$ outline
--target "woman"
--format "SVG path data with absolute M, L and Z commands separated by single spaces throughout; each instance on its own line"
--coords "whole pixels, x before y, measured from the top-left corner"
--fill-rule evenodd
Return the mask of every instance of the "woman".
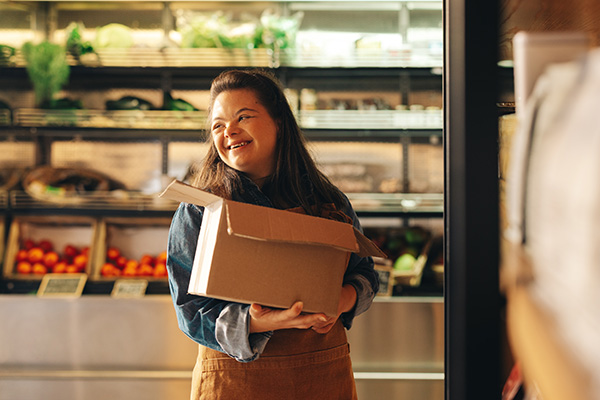
M 337 317 L 302 312 L 303 304 L 299 301 L 286 310 L 273 309 L 256 304 L 248 305 L 191 295 L 187 291 L 197 238 L 202 220 L 202 208 L 191 204 L 182 203 L 174 215 L 169 235 L 167 266 L 171 291 L 180 328 L 190 338 L 200 344 L 199 356 L 194 370 L 191 399 L 355 399 L 356 393 L 345 330 L 350 328 L 354 317 L 368 309 L 378 289 L 378 280 L 370 257 L 362 258 L 352 253 L 344 278 Z M 317 168 L 306 148 L 303 137 L 280 84 L 272 74 L 261 70 L 241 71 L 225 71 L 215 79 L 211 87 L 208 121 L 210 125 L 210 149 L 193 183 L 203 189 L 232 200 L 341 220 L 360 228 L 359 222 L 348 200 Z

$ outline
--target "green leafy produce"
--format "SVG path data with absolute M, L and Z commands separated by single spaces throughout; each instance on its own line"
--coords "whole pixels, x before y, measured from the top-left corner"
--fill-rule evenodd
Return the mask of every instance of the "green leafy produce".
M 180 31 L 182 38 L 181 47 L 186 48 L 228 48 L 233 47 L 233 44 L 226 34 L 228 21 L 227 17 L 221 12 L 209 14 L 204 13 L 194 14 L 190 17 L 188 22 L 181 27 Z
M 83 24 L 74 22 L 73 22 L 66 28 L 67 34 L 66 49 L 76 60 L 80 60 L 80 57 L 86 54 L 95 53 L 94 49 L 91 42 L 87 41 L 84 42 L 82 38 L 82 32 L 84 28 Z
M 405 253 L 396 259 L 393 266 L 395 270 L 400 271 L 404 271 L 411 270 L 416 260 L 416 258 L 413 254 L 409 253 Z
M 125 96 L 118 100 L 110 100 L 106 101 L 106 110 L 149 110 L 153 108 L 151 103 L 143 99 L 132 96 Z
M 259 35 L 255 40 L 262 43 L 261 47 L 265 46 L 277 49 L 283 49 L 295 47 L 296 35 L 304 16 L 303 12 L 298 12 L 291 16 L 287 17 L 280 16 L 268 8 L 261 16 L 260 20 L 262 28 L 258 34 Z
M 58 99 L 53 102 L 53 109 L 68 110 L 73 110 L 82 109 L 84 108 L 81 100 L 77 99 L 73 99 L 66 97 Z
M 173 99 L 170 93 L 166 93 L 164 102 L 163 109 L 167 110 L 180 111 L 198 111 L 193 105 L 186 101 L 181 99 Z
M 66 53 L 64 47 L 43 40 L 40 44 L 35 45 L 30 42 L 25 43 L 22 48 L 22 52 L 26 62 L 26 67 L 28 75 L 34 87 L 36 104 L 42 108 L 49 108 L 53 106 L 54 101 L 54 95 L 61 90 L 62 86 L 68 82 L 70 72 L 70 68 L 66 59 Z
M 95 46 L 97 49 L 112 48 L 131 48 L 134 44 L 132 30 L 128 27 L 124 25 L 116 23 L 110 23 L 97 29 L 95 41 Z
M 15 54 L 16 51 L 14 47 L 7 45 L 0 44 L 0 65 L 8 65 L 11 63 L 11 59 Z
M 10 124 L 10 120 L 12 112 L 10 106 L 6 103 L 0 100 L 0 125 L 6 125 Z
M 425 243 L 428 238 L 428 233 L 425 229 L 418 227 L 411 227 L 406 231 L 405 236 L 406 241 L 409 245 L 416 246 L 421 246 Z

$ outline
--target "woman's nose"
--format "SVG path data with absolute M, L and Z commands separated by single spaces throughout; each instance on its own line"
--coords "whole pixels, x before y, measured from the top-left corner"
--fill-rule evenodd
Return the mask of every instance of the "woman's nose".
M 236 124 L 235 125 L 232 121 L 231 123 L 226 124 L 224 132 L 225 136 L 232 136 L 238 133 L 238 130 Z

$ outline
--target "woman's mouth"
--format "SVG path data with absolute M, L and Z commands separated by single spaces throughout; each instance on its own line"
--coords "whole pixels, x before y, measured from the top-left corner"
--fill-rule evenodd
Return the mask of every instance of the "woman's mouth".
M 243 147 L 244 146 L 250 143 L 249 141 L 243 141 L 245 142 L 241 142 L 233 144 L 227 147 L 229 149 L 227 150 L 232 150 Z

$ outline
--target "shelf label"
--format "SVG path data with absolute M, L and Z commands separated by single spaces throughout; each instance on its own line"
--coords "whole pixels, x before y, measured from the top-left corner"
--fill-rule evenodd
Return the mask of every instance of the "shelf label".
M 377 296 L 391 296 L 393 289 L 393 276 L 392 278 L 393 269 L 392 267 L 381 265 L 375 264 L 375 269 L 378 274 L 379 278 L 379 291 L 377 292 Z
M 61 274 L 49 273 L 44 275 L 44 276 L 37 292 L 37 297 L 69 297 L 76 298 L 81 296 L 87 279 L 87 274 Z
M 117 279 L 114 284 L 113 289 L 111 293 L 111 297 L 118 298 L 140 298 L 145 296 L 146 289 L 149 281 L 142 279 Z

